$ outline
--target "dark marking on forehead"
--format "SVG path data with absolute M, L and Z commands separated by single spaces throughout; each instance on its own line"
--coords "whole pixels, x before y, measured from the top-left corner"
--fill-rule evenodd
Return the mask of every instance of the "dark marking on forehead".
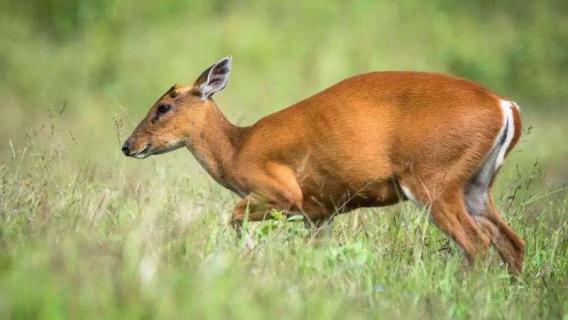
M 176 98 L 178 95 L 177 89 L 181 86 L 179 86 L 176 84 L 169 89 L 167 93 L 169 93 L 169 96 L 172 98 Z
M 171 88 L 166 91 L 157 101 L 159 101 L 163 99 L 164 97 L 168 96 L 172 98 L 176 98 L 177 97 L 179 93 L 177 91 L 181 86 L 177 84 L 174 84 Z

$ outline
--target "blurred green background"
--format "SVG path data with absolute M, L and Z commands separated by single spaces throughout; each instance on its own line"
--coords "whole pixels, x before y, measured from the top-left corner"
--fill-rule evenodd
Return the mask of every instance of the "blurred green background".
M 49 110 L 55 111 L 54 116 L 64 116 L 64 124 L 74 127 L 75 134 L 88 140 L 90 146 L 109 147 L 111 142 L 118 146 L 113 129 L 115 117 L 127 119 L 120 136 L 127 135 L 149 106 L 173 83 L 190 83 L 205 68 L 221 57 L 230 54 L 234 56 L 234 69 L 229 87 L 217 97 L 218 102 L 232 120 L 238 123 L 248 123 L 269 112 L 277 110 L 351 75 L 374 70 L 424 70 L 445 72 L 475 80 L 518 102 L 528 116 L 566 116 L 568 73 L 568 1 L 533 1 L 369 1 L 116 1 L 45 0 L 39 1 L 1 0 L 0 5 L 0 91 L 3 113 L 0 122 L 1 149 L 4 154 L 9 150 L 8 140 L 16 145 L 22 142 L 27 127 L 44 120 Z
M 479 82 L 521 105 L 525 134 L 507 163 L 514 163 L 503 174 L 508 177 L 537 168 L 550 189 L 562 188 L 568 180 L 568 125 L 568 89 L 568 1 L 454 1 L 450 0 L 420 1 L 259 1 L 109 1 L 52 0 L 34 1 L 0 0 L 0 96 L 2 100 L 0 123 L 0 161 L 9 161 L 33 147 L 39 155 L 42 149 L 59 152 L 62 166 L 96 164 L 112 168 L 119 164 L 130 170 L 147 170 L 149 164 L 124 158 L 119 147 L 156 99 L 174 83 L 189 84 L 207 67 L 229 53 L 235 59 L 230 85 L 214 98 L 230 120 L 241 125 L 251 124 L 262 116 L 285 107 L 352 75 L 377 70 L 418 70 L 450 73 Z M 149 160 L 188 173 L 196 184 L 212 182 L 187 152 L 179 151 Z
M 568 0 L 512 1 L 401 0 L 397 1 L 223 1 L 0 0 L 0 318 L 184 318 L 268 318 L 476 318 L 565 318 L 568 311 L 568 222 L 566 193 L 568 181 Z M 185 149 L 139 162 L 122 156 L 120 146 L 157 98 L 174 83 L 190 84 L 209 65 L 230 53 L 234 59 L 232 77 L 226 89 L 214 98 L 231 121 L 244 126 L 355 74 L 377 70 L 416 70 L 444 72 L 475 80 L 521 105 L 525 135 L 507 160 L 495 188 L 496 199 L 505 219 L 527 240 L 526 271 L 518 281 L 511 282 L 495 256 L 482 272 L 463 278 L 462 257 L 443 234 L 409 203 L 384 209 L 365 209 L 336 219 L 333 241 L 317 247 L 300 235 L 308 232 L 299 224 L 275 221 L 251 226 L 258 248 L 245 254 L 225 222 L 237 198 L 213 182 Z

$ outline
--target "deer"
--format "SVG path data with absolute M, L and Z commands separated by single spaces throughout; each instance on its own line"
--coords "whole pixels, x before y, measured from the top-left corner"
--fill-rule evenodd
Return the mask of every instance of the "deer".
M 468 265 L 473 265 L 487 256 L 488 249 L 493 245 L 512 274 L 522 273 L 525 244 L 499 213 L 491 192 L 492 185 L 506 157 L 519 140 L 522 129 L 519 105 L 469 80 L 439 73 L 402 71 L 371 72 L 350 77 L 310 97 L 262 118 L 252 125 L 241 127 L 229 122 L 213 99 L 213 95 L 227 87 L 232 67 L 232 57 L 228 56 L 204 70 L 191 86 L 174 85 L 158 99 L 122 146 L 123 155 L 140 159 L 186 147 L 215 181 L 240 197 L 231 215 L 230 223 L 238 232 L 244 221 L 261 221 L 270 218 L 275 209 L 288 216 L 303 215 L 313 228 L 318 228 L 330 223 L 334 216 L 360 208 L 388 206 L 407 200 L 426 209 L 431 220 L 460 247 Z

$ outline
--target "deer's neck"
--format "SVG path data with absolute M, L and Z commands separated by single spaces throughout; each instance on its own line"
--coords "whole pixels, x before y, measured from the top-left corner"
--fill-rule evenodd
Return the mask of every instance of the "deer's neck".
M 188 140 L 187 146 L 200 164 L 218 183 L 238 193 L 238 191 L 231 174 L 237 152 L 240 146 L 242 138 L 248 128 L 239 127 L 230 123 L 220 110 L 215 107 L 205 116 L 204 124 L 195 135 Z

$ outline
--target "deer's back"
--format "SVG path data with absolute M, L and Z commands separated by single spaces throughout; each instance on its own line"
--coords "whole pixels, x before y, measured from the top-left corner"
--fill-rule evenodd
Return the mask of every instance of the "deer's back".
M 244 140 L 238 156 L 244 167 L 261 167 L 270 162 L 289 166 L 304 183 L 320 186 L 332 183 L 356 187 L 373 179 L 386 179 L 407 172 L 416 166 L 420 169 L 434 171 L 451 164 L 461 153 L 470 148 L 482 148 L 479 144 L 487 143 L 487 152 L 502 123 L 498 96 L 486 89 L 470 81 L 441 74 L 413 72 L 376 72 L 352 77 L 289 107 L 264 118 L 252 126 Z

